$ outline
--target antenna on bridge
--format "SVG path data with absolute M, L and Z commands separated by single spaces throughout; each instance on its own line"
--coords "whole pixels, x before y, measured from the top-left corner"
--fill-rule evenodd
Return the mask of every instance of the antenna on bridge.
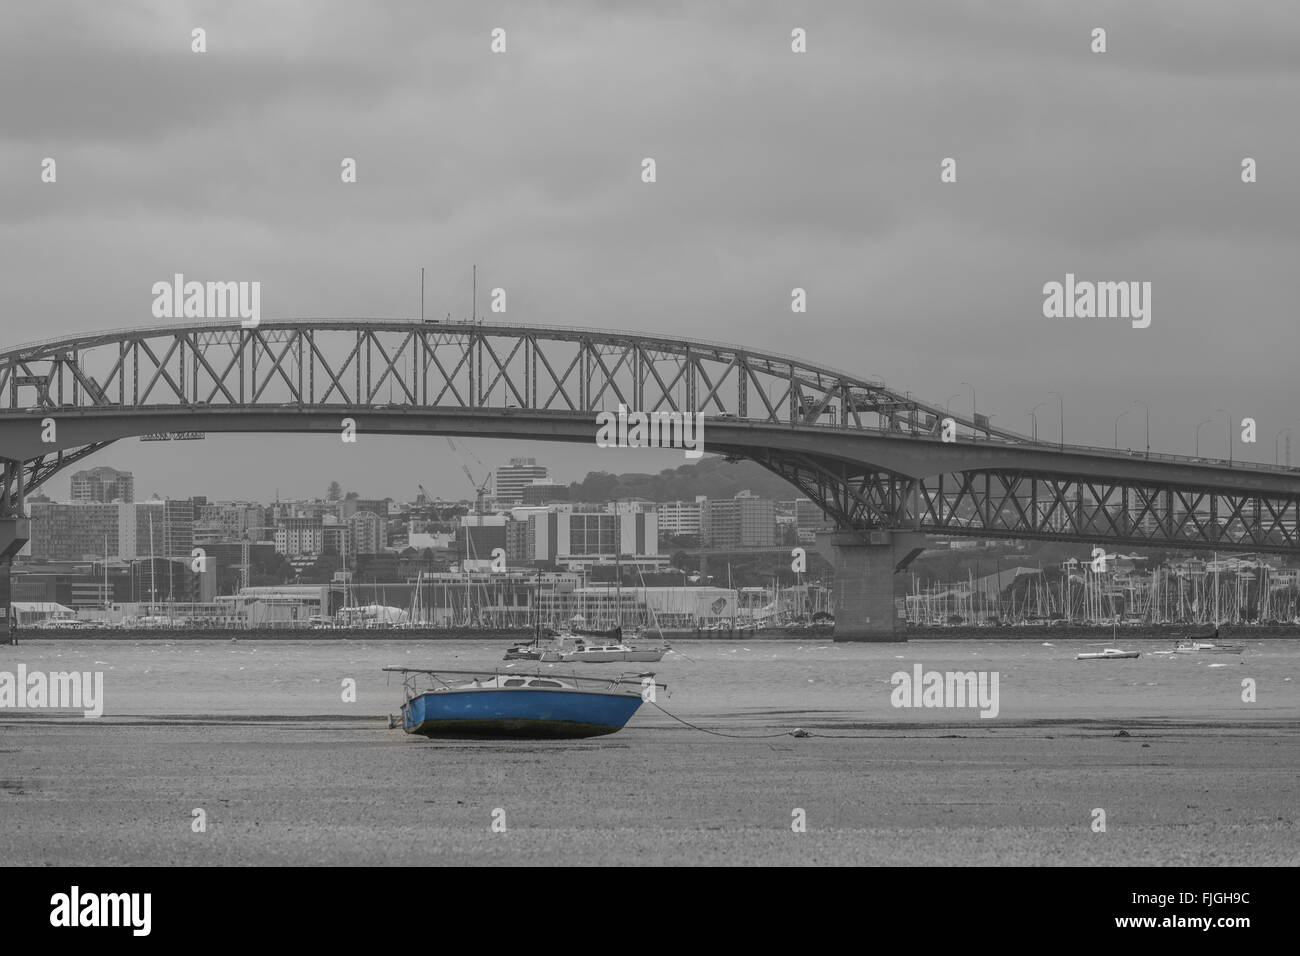
M 472 313 L 471 322 L 476 323 L 476 263 L 473 266 L 472 293 Z
M 425 287 L 425 268 L 421 267 L 421 285 L 420 308 L 420 318 L 423 323 L 424 320 L 424 309 Z

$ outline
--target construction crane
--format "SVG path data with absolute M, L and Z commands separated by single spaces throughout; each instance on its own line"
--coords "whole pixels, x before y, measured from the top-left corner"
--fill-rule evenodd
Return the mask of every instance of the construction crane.
M 463 472 L 475 490 L 475 506 L 478 511 L 483 511 L 487 489 L 493 474 L 475 457 L 475 461 L 480 467 L 485 469 L 485 476 L 482 482 L 476 481 L 465 460 L 465 456 L 449 436 L 446 440 L 459 461 Z

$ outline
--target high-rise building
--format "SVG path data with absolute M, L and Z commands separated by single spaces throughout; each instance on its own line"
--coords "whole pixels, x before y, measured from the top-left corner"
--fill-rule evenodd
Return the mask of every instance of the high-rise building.
M 683 536 L 699 536 L 701 532 L 701 513 L 704 496 L 699 496 L 695 501 L 684 501 L 662 502 L 657 505 L 658 523 L 659 531 L 666 536 L 674 537 Z
M 494 476 L 494 497 L 501 505 L 517 505 L 522 503 L 524 487 L 535 482 L 546 482 L 549 473 L 545 466 L 537 465 L 535 458 L 512 458 L 509 464 L 497 469 Z
M 704 546 L 719 549 L 753 547 L 773 547 L 776 542 L 775 506 L 773 500 L 756 497 L 745 491 L 730 499 L 707 499 L 703 502 L 701 516 L 701 542 Z
M 106 502 L 120 501 L 129 503 L 134 501 L 134 486 L 133 473 L 114 469 L 110 467 L 102 466 L 74 473 L 71 478 L 71 501 L 76 502 Z
M 111 558 L 120 556 L 120 536 L 121 512 L 133 506 L 86 501 L 72 503 L 40 502 L 28 501 L 31 520 L 30 550 L 31 558 L 50 561 L 71 561 L 97 557 L 102 559 L 106 552 Z
M 321 554 L 323 546 L 323 524 L 321 518 L 309 517 L 285 517 L 278 523 L 275 532 L 275 548 L 278 553 L 291 557 L 316 557 Z
M 357 554 L 378 554 L 383 552 L 387 545 L 387 527 L 385 519 L 371 511 L 359 511 L 348 518 L 347 522 Z
M 515 520 L 528 523 L 524 543 L 524 561 L 529 564 L 543 563 L 559 567 L 596 564 L 607 565 L 619 562 L 626 565 L 654 569 L 668 563 L 669 557 L 659 554 L 657 512 L 631 509 L 591 511 L 576 510 L 571 506 L 562 505 L 549 508 L 517 509 L 514 513 Z
M 325 517 L 322 524 L 322 554 L 331 553 L 342 558 L 346 556 L 349 566 L 354 565 L 357 552 L 351 525 L 332 517 Z
M 196 535 L 201 531 L 211 540 L 230 541 L 242 541 L 246 534 L 251 541 L 261 540 L 265 527 L 269 524 L 266 508 L 260 504 L 248 502 L 221 502 L 200 505 L 195 519 Z
M 165 557 L 190 559 L 192 549 L 194 545 L 194 505 L 191 499 L 154 499 L 134 505 L 134 530 L 135 554 L 121 554 L 124 559 L 139 557 Z
M 194 543 L 193 503 L 189 499 L 156 501 L 129 503 L 73 502 L 29 502 L 32 520 L 31 557 L 39 559 L 64 561 L 103 557 L 106 549 L 110 558 L 129 561 L 141 557 L 175 558 L 189 560 Z
M 524 506 L 539 506 L 569 500 L 569 486 L 549 481 L 536 481 L 522 488 L 520 504 Z
M 806 498 L 797 498 L 794 502 L 794 511 L 796 522 L 798 540 L 805 542 L 813 541 L 817 532 L 833 528 L 833 523 L 825 515 L 816 503 Z

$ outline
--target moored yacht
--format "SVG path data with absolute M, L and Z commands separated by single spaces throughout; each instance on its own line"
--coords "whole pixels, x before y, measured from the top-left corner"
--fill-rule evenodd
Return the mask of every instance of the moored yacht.
M 576 738 L 606 735 L 620 730 L 638 709 L 646 686 L 655 687 L 653 673 L 623 674 L 613 678 L 599 678 L 537 674 L 440 670 L 389 666 L 383 670 L 403 674 L 405 695 L 400 721 L 404 732 L 437 739 L 552 738 Z M 397 726 L 397 718 L 392 718 L 389 726 Z

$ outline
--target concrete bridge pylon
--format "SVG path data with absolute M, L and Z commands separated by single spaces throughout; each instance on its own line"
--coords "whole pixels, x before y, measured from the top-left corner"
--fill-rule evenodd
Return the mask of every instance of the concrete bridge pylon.
M 900 623 L 894 598 L 894 576 L 901 571 L 926 548 L 927 535 L 913 530 L 880 530 L 865 533 L 837 531 L 817 533 L 815 547 L 834 566 L 833 601 L 835 617 L 834 641 L 839 642 L 887 642 L 906 641 L 906 635 Z

